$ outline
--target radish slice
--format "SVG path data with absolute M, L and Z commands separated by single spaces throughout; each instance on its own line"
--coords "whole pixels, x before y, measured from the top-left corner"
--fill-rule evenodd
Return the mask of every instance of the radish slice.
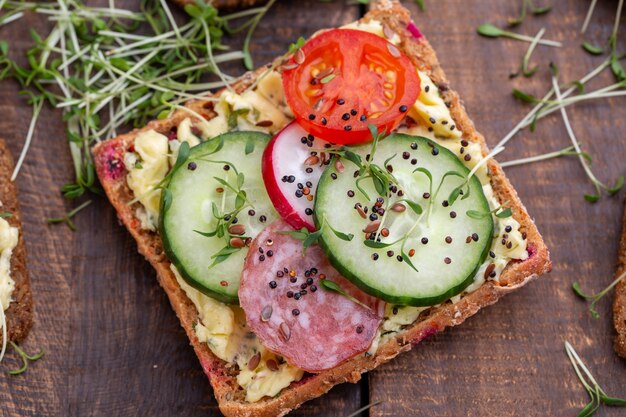
M 292 228 L 299 229 L 305 227 L 310 231 L 315 231 L 313 219 L 314 197 L 319 179 L 326 165 L 330 163 L 330 155 L 319 150 L 332 146 L 328 142 L 310 135 L 296 122 L 292 122 L 275 135 L 268 145 L 264 152 L 262 163 L 262 171 L 264 182 L 270 198 L 277 211 Z

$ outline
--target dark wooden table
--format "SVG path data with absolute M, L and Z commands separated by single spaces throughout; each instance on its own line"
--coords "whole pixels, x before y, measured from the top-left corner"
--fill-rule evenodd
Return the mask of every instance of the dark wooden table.
M 136 253 L 135 245 L 104 198 L 98 197 L 76 220 L 78 232 L 46 224 L 46 218 L 60 215 L 76 204 L 62 199 L 58 187 L 71 180 L 71 164 L 60 111 L 44 111 L 28 157 L 18 179 L 36 308 L 36 324 L 25 345 L 28 350 L 46 349 L 46 358 L 32 365 L 27 374 L 12 378 L 4 372 L 16 363 L 8 360 L 0 366 L 0 416 L 44 416 L 219 415 L 211 389 L 151 267 Z M 462 326 L 427 339 L 409 353 L 363 377 L 359 384 L 339 386 L 323 397 L 302 406 L 294 415 L 345 416 L 370 401 L 384 401 L 369 411 L 371 416 L 574 416 L 588 399 L 570 366 L 562 344 L 571 341 L 609 394 L 626 396 L 626 363 L 613 353 L 609 298 L 599 303 L 600 319 L 595 320 L 587 313 L 586 304 L 573 296 L 570 285 L 578 280 L 586 290 L 597 291 L 612 282 L 624 192 L 593 205 L 582 200 L 583 193 L 594 191 L 577 160 L 571 157 L 506 170 L 551 249 L 555 271 L 478 314 Z M 540 0 L 535 3 L 551 3 L 555 10 L 546 16 L 527 19 L 520 30 L 531 35 L 546 26 L 546 38 L 564 41 L 561 49 L 539 47 L 532 60 L 542 68 L 532 79 L 508 80 L 508 74 L 516 68 L 528 45 L 520 42 L 479 38 L 474 29 L 486 20 L 500 25 L 517 13 L 521 1 L 427 0 L 427 12 L 420 12 L 411 4 L 417 22 L 434 46 L 454 88 L 459 91 L 471 116 L 492 146 L 530 109 L 510 96 L 514 85 L 540 95 L 549 87 L 548 61 L 558 63 L 564 80 L 578 79 L 602 61 L 581 51 L 579 30 L 589 2 L 578 0 Z M 269 61 L 300 35 L 309 35 L 320 28 L 340 25 L 358 18 L 365 8 L 337 0 L 328 4 L 313 0 L 280 1 L 261 23 L 254 39 L 254 55 L 258 64 Z M 615 98 L 576 106 L 568 110 L 575 130 L 593 156 L 596 174 L 605 181 L 626 174 L 626 99 Z M 563 148 L 569 144 L 562 120 L 556 116 L 542 120 L 535 133 L 524 132 L 511 142 L 499 160 L 513 159 Z M 17 157 L 27 132 L 30 112 L 12 81 L 0 82 L 0 131 Z M 0 29 L 0 38 L 9 40 L 19 52 L 31 44 L 26 25 L 45 32 L 46 22 L 31 14 L 19 22 Z M 600 1 L 587 36 L 599 43 L 609 35 L 617 1 Z M 603 409 L 597 415 L 610 416 L 624 415 L 624 409 Z M 613 78 L 607 73 L 595 85 L 609 85 Z M 117 0 L 119 6 L 133 5 L 137 2 Z M 626 39 L 625 17 L 619 39 Z M 229 70 L 242 73 L 240 65 Z

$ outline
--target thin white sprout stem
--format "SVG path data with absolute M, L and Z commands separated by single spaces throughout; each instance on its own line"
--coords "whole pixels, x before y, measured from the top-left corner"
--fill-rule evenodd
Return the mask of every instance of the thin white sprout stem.
M 513 39 L 514 39 L 527 42 L 533 42 L 534 38 L 530 36 L 524 35 L 519 34 L 511 32 L 507 32 L 508 34 L 507 36 Z M 545 40 L 541 39 L 538 43 L 545 46 L 559 47 L 563 46 L 561 42 L 549 40 Z
M 17 163 L 11 176 L 10 181 L 14 182 L 20 170 L 30 146 L 34 134 L 34 130 L 41 110 L 43 105 L 43 100 L 38 100 L 33 107 L 33 113 L 27 134 L 24 146 L 21 152 Z
M 545 32 L 545 28 L 542 28 L 537 34 L 529 46 L 523 60 L 523 66 L 524 64 L 523 72 L 526 72 L 528 64 L 534 50 L 541 39 Z
M 598 0 L 592 0 L 591 4 L 589 8 L 586 16 L 581 29 L 581 34 L 585 33 L 587 29 L 594 11 L 597 1 Z
M 615 43 L 617 40 L 616 38 L 619 27 L 619 25 L 621 17 L 624 0 L 619 0 L 619 1 L 616 14 L 612 33 L 612 37 L 615 38 L 614 41 Z
M 585 171 L 594 184 L 599 194 L 600 192 L 600 185 L 602 188 L 606 188 L 594 175 L 588 166 L 587 162 L 582 155 L 582 151 L 580 147 L 577 139 L 572 128 L 565 108 L 561 107 L 560 109 L 565 126 L 571 141 L 575 149 L 578 154 L 578 157 Z M 553 76 L 552 79 L 553 88 L 558 101 L 563 99 L 561 93 L 556 76 Z
M 24 13 L 20 11 L 21 12 L 16 12 L 11 14 L 7 14 L 4 19 L 0 21 L 0 26 L 3 26 L 8 24 L 19 19 L 24 16 Z
M 540 155 L 512 160 L 510 161 L 500 162 L 500 167 L 508 167 L 541 161 L 567 155 L 576 154 L 570 152 L 574 151 L 573 145 L 568 147 L 560 150 Z
M 210 32 L 207 24 L 205 20 L 200 20 L 203 27 L 205 34 L 207 52 L 209 60 L 213 64 L 213 68 L 215 72 L 221 80 L 231 92 L 235 92 L 231 86 L 228 82 L 225 76 L 221 71 L 218 66 L 213 57 L 212 51 L 211 38 Z
M 488 155 L 483 158 L 474 166 L 470 172 L 467 177 L 468 180 L 472 178 L 472 177 L 478 170 L 481 167 L 486 164 L 486 162 L 494 157 L 505 149 L 502 145 L 501 147 L 497 147 L 492 150 Z

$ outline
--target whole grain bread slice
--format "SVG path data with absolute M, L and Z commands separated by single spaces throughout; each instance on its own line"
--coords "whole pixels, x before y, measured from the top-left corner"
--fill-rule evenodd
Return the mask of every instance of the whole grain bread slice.
M 615 291 L 613 307 L 613 314 L 614 324 L 617 334 L 615 341 L 614 347 L 618 355 L 626 359 L 626 279 L 622 279 L 615 287 Z M 616 279 L 626 272 L 626 199 L 625 204 L 623 223 L 623 227 L 620 244 L 618 252 L 618 262 L 615 277 Z
M 13 214 L 5 219 L 10 225 L 19 229 L 19 239 L 16 247 L 13 251 L 11 258 L 11 276 L 16 285 L 12 295 L 12 301 L 6 311 L 8 337 L 9 341 L 20 341 L 26 337 L 32 325 L 33 304 L 28 272 L 26 266 L 26 253 L 23 235 L 21 214 L 17 196 L 17 186 L 10 180 L 14 167 L 13 158 L 4 140 L 0 139 L 0 212 Z
M 490 160 L 488 164 L 492 177 L 491 181 L 497 200 L 510 202 L 514 218 L 518 221 L 527 240 L 529 256 L 525 261 L 510 263 L 502 273 L 499 282 L 488 281 L 477 290 L 464 296 L 455 304 L 448 302 L 423 312 L 415 322 L 379 346 L 375 354 L 371 356 L 360 355 L 330 370 L 317 374 L 306 374 L 301 381 L 293 383 L 274 398 L 266 398 L 254 403 L 245 403 L 243 393 L 236 383 L 236 370 L 212 354 L 207 345 L 198 341 L 193 329 L 198 312 L 177 283 L 165 254 L 158 234 L 141 229 L 139 220 L 134 215 L 137 205 L 130 204 L 133 195 L 126 182 L 123 155 L 139 132 L 151 129 L 166 134 L 189 114 L 180 110 L 169 119 L 151 122 L 146 127 L 98 144 L 93 151 L 99 178 L 120 219 L 137 241 L 139 251 L 156 269 L 159 282 L 166 292 L 212 385 L 221 411 L 227 416 L 265 416 L 284 415 L 306 401 L 324 394 L 337 384 L 358 381 L 363 373 L 373 369 L 412 347 L 428 336 L 461 323 L 484 307 L 494 303 L 501 297 L 551 269 L 549 253 L 535 225 L 497 162 Z M 410 18 L 409 12 L 395 1 L 382 1 L 364 17 L 364 21 L 375 18 L 401 37 L 399 47 L 409 56 L 419 69 L 427 73 L 438 86 L 445 101 L 449 104 L 452 116 L 467 140 L 478 142 L 482 145 L 484 156 L 488 153 L 484 138 L 477 131 L 465 111 L 456 92 L 451 89 L 432 48 L 424 37 L 414 38 L 407 29 Z M 208 119 L 214 115 L 211 101 L 196 101 L 187 104 L 190 108 Z M 264 69 L 259 70 L 245 74 L 233 87 L 237 92 L 247 88 Z

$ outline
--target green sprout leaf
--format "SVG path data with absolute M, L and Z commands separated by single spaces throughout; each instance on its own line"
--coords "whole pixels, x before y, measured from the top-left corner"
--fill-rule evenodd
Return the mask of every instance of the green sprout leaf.
M 587 52 L 593 55 L 600 55 L 604 53 L 604 49 L 600 47 L 594 45 L 588 42 L 584 42 L 581 46 Z

